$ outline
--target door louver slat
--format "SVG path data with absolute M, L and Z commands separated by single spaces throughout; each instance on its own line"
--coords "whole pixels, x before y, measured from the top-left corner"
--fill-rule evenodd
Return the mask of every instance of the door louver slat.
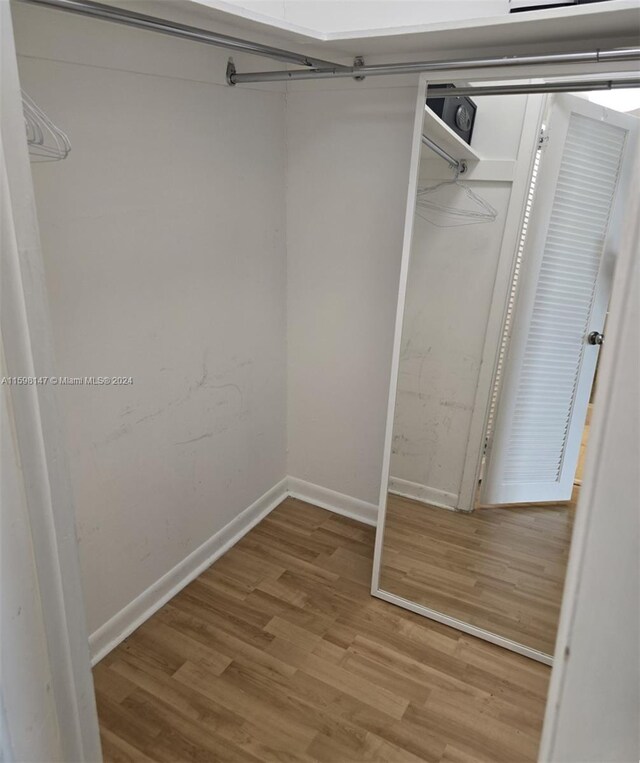
M 570 120 L 546 238 L 532 315 L 517 390 L 514 413 L 506 449 L 503 477 L 505 483 L 529 483 L 557 481 L 560 477 L 565 446 L 599 267 L 619 172 L 626 131 L 616 126 L 590 119 L 579 114 L 572 114 Z

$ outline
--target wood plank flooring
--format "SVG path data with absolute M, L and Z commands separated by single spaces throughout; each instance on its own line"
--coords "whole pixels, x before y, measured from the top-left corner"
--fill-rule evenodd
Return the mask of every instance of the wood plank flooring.
M 390 494 L 388 501 L 380 585 L 382 589 L 548 654 L 553 654 L 558 623 L 578 488 L 574 488 L 574 501 L 568 504 L 481 508 L 468 515 L 430 506 Z
M 95 667 L 94 676 L 105 761 L 321 761 L 332 763 L 367 761 L 465 763 L 534 761 L 537 754 L 549 674 L 547 667 L 369 596 L 374 529 L 296 500 L 287 499 L 215 564 L 184 589 Z
M 593 411 L 593 405 L 591 402 L 588 406 L 587 415 L 581 441 L 578 463 L 574 479 L 574 484 L 580 486 L 582 482 L 584 474 L 584 467 L 586 455 L 586 450 L 588 442 Z

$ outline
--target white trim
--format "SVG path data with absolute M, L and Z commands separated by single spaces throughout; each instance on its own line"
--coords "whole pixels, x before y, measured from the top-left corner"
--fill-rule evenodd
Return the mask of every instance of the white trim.
M 405 217 L 405 223 L 399 281 L 399 285 L 390 373 L 390 383 L 388 400 L 378 510 L 378 520 L 374 552 L 371 591 L 374 596 L 379 587 L 380 570 L 382 557 L 383 531 L 386 509 L 392 445 L 393 427 L 400 360 L 400 353 L 409 265 L 413 238 L 416 198 L 420 166 L 424 105 L 426 97 L 427 81 L 426 75 L 422 74 L 419 78 L 416 96 L 416 107 L 412 140 Z
M 292 477 L 287 477 L 278 483 L 149 587 L 90 635 L 89 640 L 92 666 L 96 664 L 165 604 L 232 547 L 248 532 L 289 496 L 371 526 L 376 526 L 378 509 L 377 505 Z
M 608 476 L 603 464 L 620 443 L 611 411 L 617 396 L 623 394 L 627 400 L 634 393 L 622 388 L 626 380 L 626 367 L 634 361 L 625 350 L 625 333 L 632 326 L 633 292 L 638 289 L 637 269 L 636 264 L 640 209 L 640 176 L 636 162 L 628 162 L 633 174 L 624 216 L 626 223 L 617 262 L 607 324 L 607 343 L 604 347 L 598 375 L 590 433 L 580 497 L 573 531 L 555 649 L 556 663 L 551 676 L 539 754 L 539 761 L 557 760 L 556 752 L 560 706 L 569 703 L 564 694 L 573 643 L 579 641 L 583 642 L 593 635 L 579 632 L 575 627 L 583 570 L 589 565 L 594 566 L 595 547 L 589 548 L 589 543 L 596 520 L 595 515 L 610 511 L 610 505 L 601 498 L 601 486 L 607 484 Z M 616 506 L 616 511 L 637 512 L 637 497 L 630 495 L 628 506 Z M 638 617 L 637 602 L 633 611 L 618 612 L 628 618 Z M 628 694 L 622 702 L 627 704 L 635 700 Z M 580 713 L 576 710 L 573 716 L 579 724 Z M 620 638 L 633 638 L 632 634 L 626 637 L 624 627 Z M 635 724 L 636 715 L 632 709 L 629 714 Z M 622 647 L 611 641 L 611 649 Z M 614 710 L 602 707 L 602 712 Z M 635 152 L 639 149 L 636 141 Z
M 227 551 L 286 498 L 288 481 L 286 477 L 266 492 L 252 504 L 149 587 L 89 636 L 90 651 L 92 656 L 92 666 L 97 663 L 153 614 Z
M 547 654 L 498 635 L 486 630 L 420 605 L 396 595 L 380 589 L 373 593 L 378 598 L 433 620 L 507 649 L 547 665 L 553 665 L 553 658 Z
M 37 668 L 34 675 L 25 672 L 24 689 L 2 699 L 11 703 L 7 710 L 31 713 L 38 705 L 29 698 L 40 680 L 47 683 L 55 703 L 55 722 L 63 760 L 99 762 L 102 758 L 87 639 L 86 618 L 80 575 L 72 489 L 56 387 L 48 385 L 26 385 L 11 392 L 17 451 L 22 472 L 26 503 L 49 666 L 48 673 Z M 2 291 L 0 318 L 6 369 L 9 376 L 50 377 L 56 373 L 52 335 L 33 186 L 26 139 L 10 5 L 0 1 L 0 154 L 4 225 L 1 249 Z M 42 728 L 8 729 L 10 736 L 41 734 Z M 3 585 L 11 586 L 11 579 L 3 579 Z M 7 720 L 17 717 L 11 712 Z
M 388 486 L 388 492 L 399 496 L 408 498 L 432 506 L 449 510 L 456 510 L 458 499 L 457 494 L 444 491 L 424 485 L 406 480 L 390 476 Z
M 288 477 L 288 495 L 292 497 L 312 504 L 371 526 L 377 526 L 378 509 L 376 505 L 294 477 Z

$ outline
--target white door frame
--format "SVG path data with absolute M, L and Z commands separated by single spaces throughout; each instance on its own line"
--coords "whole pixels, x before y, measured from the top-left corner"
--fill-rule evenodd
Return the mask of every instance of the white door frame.
M 639 462 L 638 370 L 640 349 L 637 334 L 639 314 L 640 269 L 638 247 L 640 239 L 640 173 L 636 167 L 630 188 L 607 325 L 607 344 L 603 345 L 583 481 L 572 538 L 539 756 L 539 761 L 564 763 L 610 760 L 637 760 L 640 753 L 638 730 L 640 707 L 638 633 L 640 531 L 638 514 Z
M 434 75 L 423 74 L 419 78 L 413 135 L 398 296 L 385 434 L 371 590 L 372 595 L 409 610 L 547 664 L 554 663 L 551 656 L 429 608 L 407 600 L 380 587 L 380 578 L 394 419 L 406 292 L 413 236 L 416 195 L 419 171 L 423 112 L 428 82 L 449 82 L 461 79 L 461 73 L 444 71 Z M 493 385 L 493 375 L 509 296 L 512 264 L 505 255 L 501 277 L 502 293 L 499 297 L 494 289 L 494 298 L 498 303 L 490 323 L 493 337 L 486 336 L 485 349 L 490 353 L 493 364 L 491 375 L 484 376 L 484 383 L 488 384 L 485 417 L 488 413 L 490 389 Z M 484 444 L 484 426 L 476 423 L 482 434 L 478 451 L 467 454 L 467 458 L 478 465 L 468 473 L 473 475 L 474 492 Z M 626 248 L 620 251 L 617 268 L 624 271 L 633 255 L 631 240 L 626 237 Z M 599 387 L 608 390 L 616 385 L 606 377 L 614 366 L 609 363 L 601 365 L 599 372 L 601 381 Z M 464 71 L 464 81 L 490 80 L 482 70 Z M 622 309 L 615 303 L 620 293 L 620 279 L 616 276 L 617 292 L 615 285 L 612 295 L 612 310 Z M 521 71 L 515 79 L 526 79 L 527 75 L 541 77 L 533 72 Z M 563 76 L 563 72 L 551 68 L 546 78 Z M 561 614 L 572 605 L 569 597 L 564 597 Z M 578 538 L 577 532 L 582 518 L 579 511 L 573 537 Z M 572 543 L 570 560 L 578 552 L 577 543 Z M 594 417 L 598 418 L 598 408 L 596 404 Z M 515 247 L 511 252 L 512 261 L 515 256 Z M 599 392 L 596 399 L 605 395 Z
M 22 385 L 11 390 L 11 412 L 15 425 L 15 446 L 21 467 L 27 516 L 26 523 L 30 528 L 40 602 L 60 747 L 64 761 L 102 761 L 80 574 L 73 502 L 63 431 L 58 411 L 55 387 L 46 385 Z M 9 2 L 0 2 L 0 74 L 1 154 L 4 158 L 2 206 L 8 224 L 3 231 L 0 325 L 8 375 L 35 377 L 54 374 L 53 342 L 32 180 L 26 141 L 16 57 Z M 8 697 L 3 686 L 3 700 L 25 704 L 19 688 Z M 13 732 L 27 731 L 8 728 L 9 743 Z M 10 580 L 3 580 L 3 587 L 12 584 Z M 3 622 L 3 629 L 13 625 Z

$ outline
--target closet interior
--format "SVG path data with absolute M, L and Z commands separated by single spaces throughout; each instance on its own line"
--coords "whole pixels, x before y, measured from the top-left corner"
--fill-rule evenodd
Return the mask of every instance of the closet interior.
M 6 139 L 7 171 L 27 157 L 35 203 L 19 213 L 33 223 L 26 251 L 43 263 L 30 270 L 39 282 L 46 317 L 37 333 L 50 366 L 44 393 L 54 404 L 74 519 L 86 629 L 105 760 L 354 760 L 451 761 L 481 753 L 493 760 L 537 759 L 565 570 L 554 570 L 555 601 L 541 603 L 519 576 L 532 605 L 533 641 L 527 643 L 521 610 L 505 613 L 499 595 L 455 571 L 453 516 L 483 534 L 481 505 L 515 503 L 482 494 L 492 467 L 481 443 L 487 432 L 479 399 L 489 407 L 496 380 L 487 366 L 487 335 L 496 336 L 495 361 L 505 330 L 496 292 L 508 297 L 531 188 L 554 105 L 580 98 L 580 89 L 640 92 L 633 70 L 640 53 L 614 23 L 597 36 L 598 18 L 585 17 L 588 34 L 552 55 L 535 52 L 536 40 L 521 32 L 531 67 L 547 62 L 554 78 L 507 79 L 515 56 L 504 39 L 497 55 L 479 42 L 463 57 L 464 40 L 419 57 L 411 43 L 347 38 L 327 41 L 229 14 L 220 4 L 140 2 L 105 6 L 71 0 L 13 1 L 3 19 L 3 45 L 13 29 L 17 70 L 4 66 L 4 93 L 18 93 L 26 137 Z M 448 61 L 447 75 L 460 71 L 455 97 L 477 110 L 447 117 L 426 100 L 454 98 L 430 58 Z M 500 631 L 450 604 L 452 579 L 455 599 L 473 610 L 478 587 L 511 630 Z M 562 563 L 565 567 L 572 524 L 562 515 Z M 636 137 L 638 116 L 625 114 L 625 129 Z M 556 518 L 536 524 L 536 538 L 552 529 Z M 609 160 L 616 136 L 601 135 Z M 563 56 L 571 82 L 558 83 Z M 7 117 L 19 122 L 17 94 Z M 417 521 L 428 504 L 432 526 Z M 502 561 L 485 574 L 500 579 Z

